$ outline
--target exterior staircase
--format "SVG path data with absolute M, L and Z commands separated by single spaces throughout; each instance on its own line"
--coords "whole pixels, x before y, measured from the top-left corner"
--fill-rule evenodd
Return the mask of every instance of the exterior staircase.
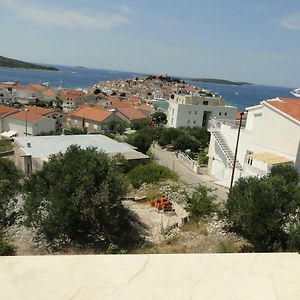
M 217 130 L 212 130 L 211 132 L 214 136 L 216 140 L 226 157 L 230 167 L 232 168 L 234 163 L 234 154 L 230 148 L 225 138 L 221 132 Z M 236 167 L 237 169 L 242 171 L 242 166 L 238 160 L 236 160 Z

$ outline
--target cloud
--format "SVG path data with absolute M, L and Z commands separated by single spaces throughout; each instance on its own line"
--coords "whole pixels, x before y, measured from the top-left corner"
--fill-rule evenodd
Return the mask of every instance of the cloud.
M 300 13 L 293 13 L 295 14 L 291 14 L 284 17 L 280 20 L 280 25 L 285 28 L 287 29 L 294 30 L 300 30 Z
M 34 23 L 56 26 L 73 28 L 76 27 L 99 30 L 103 30 L 122 25 L 129 22 L 128 13 L 131 10 L 126 6 L 122 6 L 119 13 L 113 14 L 104 13 L 92 14 L 83 13 L 77 10 L 68 9 L 61 7 L 48 5 L 41 7 L 36 6 L 28 1 L 12 0 L 0 0 L 0 4 L 2 4 L 14 14 L 18 18 Z

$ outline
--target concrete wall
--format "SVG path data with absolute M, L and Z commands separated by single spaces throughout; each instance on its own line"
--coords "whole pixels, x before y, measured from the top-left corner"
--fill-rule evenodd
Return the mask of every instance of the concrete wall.
M 56 127 L 56 120 L 50 118 L 44 117 L 43 118 L 37 121 L 29 122 L 27 122 L 27 134 L 30 135 L 36 135 L 42 132 L 44 132 L 55 131 Z M 26 122 L 22 120 L 17 120 L 9 118 L 5 118 L 4 123 L 4 131 L 10 131 L 10 130 L 18 132 L 18 136 L 22 136 L 26 134 Z

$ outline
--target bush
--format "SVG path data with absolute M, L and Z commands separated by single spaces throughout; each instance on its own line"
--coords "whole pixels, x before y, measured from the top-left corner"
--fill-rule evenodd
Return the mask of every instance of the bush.
M 140 165 L 136 167 L 128 173 L 128 177 L 130 182 L 133 186 L 134 188 L 138 188 L 144 183 L 156 183 L 164 180 L 171 179 L 177 179 L 177 174 L 173 171 L 166 167 L 159 165 L 155 163 L 149 163 L 151 164 L 144 165 Z
M 2 242 L 0 239 L 0 256 L 11 256 L 15 254 L 15 251 L 13 245 L 12 245 L 7 242 L 2 240 Z
M 208 194 L 210 190 L 203 186 L 199 185 L 193 192 L 191 196 L 187 196 L 186 199 L 187 204 L 186 208 L 188 212 L 189 212 L 192 219 L 197 222 L 211 216 L 216 213 L 218 212 L 218 206 L 215 202 L 215 197 Z
M 269 175 L 261 178 L 253 177 L 239 179 L 230 191 L 226 205 L 227 215 L 227 219 L 232 225 L 234 230 L 239 233 L 251 242 L 254 247 L 255 251 L 269 252 L 287 250 L 290 232 L 287 228 L 293 225 L 298 225 L 300 216 L 296 213 L 300 208 L 300 191 L 297 185 L 297 177 L 295 168 L 291 166 L 280 166 L 273 169 Z M 294 244 L 291 239 L 290 243 Z
M 52 156 L 48 162 L 44 164 L 42 170 L 35 173 L 25 182 L 25 202 L 24 209 L 31 226 L 38 227 L 48 240 L 63 244 L 64 239 L 73 242 L 98 244 L 102 246 L 108 242 L 122 243 L 130 240 L 129 236 L 133 230 L 128 219 L 127 211 L 123 206 L 121 201 L 127 192 L 127 184 L 126 179 L 122 172 L 122 166 L 119 166 L 118 159 L 111 159 L 104 153 L 100 153 L 94 148 L 83 149 L 72 144 L 65 153 Z
M 237 249 L 232 241 L 228 240 L 221 240 L 218 245 L 218 252 L 221 253 L 232 253 L 237 252 Z
M 205 151 L 201 151 L 198 156 L 198 163 L 201 165 L 207 165 L 208 163 L 209 157 L 208 159 L 207 152 Z
M 198 140 L 194 137 L 186 133 L 181 133 L 172 143 L 173 147 L 174 145 L 174 149 L 184 151 L 188 149 L 189 149 L 193 152 L 198 152 L 199 150 L 200 144 Z
M 6 225 L 7 220 L 6 216 L 8 208 L 9 203 L 16 195 L 20 191 L 21 187 L 20 181 L 21 179 L 21 173 L 16 167 L 12 161 L 6 158 L 0 158 L 0 225 Z

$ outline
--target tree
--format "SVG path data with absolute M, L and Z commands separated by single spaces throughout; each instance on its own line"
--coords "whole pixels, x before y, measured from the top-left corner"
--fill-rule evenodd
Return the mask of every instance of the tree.
M 215 197 L 208 194 L 211 191 L 205 187 L 201 185 L 199 185 L 193 192 L 191 196 L 187 196 L 186 200 L 187 204 L 186 210 L 190 213 L 191 218 L 195 220 L 197 222 L 211 216 L 218 211 L 218 206 L 215 202 Z
M 296 181 L 287 181 L 287 174 L 295 174 L 295 168 L 290 165 L 285 167 L 275 167 L 268 176 L 260 178 L 255 177 L 241 178 L 238 181 L 230 191 L 226 205 L 226 211 L 228 220 L 232 225 L 234 230 L 241 234 L 251 242 L 256 251 L 271 251 L 286 250 L 289 237 L 289 231 L 287 227 L 293 224 L 299 224 L 299 214 L 296 214 L 300 207 L 300 191 Z M 284 169 L 283 173 L 278 172 Z
M 145 127 L 143 128 L 137 132 L 128 136 L 127 139 L 127 143 L 128 143 L 136 147 L 138 151 L 142 152 L 142 153 L 146 154 L 152 143 L 155 138 L 155 132 L 152 128 L 148 127 Z
M 194 152 L 200 151 L 199 150 L 200 145 L 196 138 L 186 133 L 182 133 L 172 142 L 174 149 L 176 149 L 184 151 L 188 149 L 189 149 Z
M 0 158 L 0 225 L 6 225 L 7 221 L 7 217 L 6 216 L 10 200 L 11 202 L 14 198 L 21 188 L 20 179 L 21 181 L 21 173 L 16 167 L 12 161 L 6 158 Z
M 166 124 L 167 122 L 167 116 L 164 112 L 160 111 L 158 111 L 154 112 L 151 116 L 151 117 L 154 123 L 158 125 L 162 124 Z
M 35 173 L 25 182 L 25 201 L 24 210 L 31 225 L 38 227 L 50 241 L 68 239 L 74 242 L 85 243 L 90 243 L 102 245 L 109 242 L 120 243 L 130 239 L 131 226 L 127 217 L 127 212 L 121 201 L 127 190 L 127 183 L 118 163 L 118 159 L 110 159 L 105 153 L 97 152 L 95 148 L 82 149 L 78 146 L 72 144 L 65 153 L 52 156 L 48 162 L 44 164 L 42 170 Z

